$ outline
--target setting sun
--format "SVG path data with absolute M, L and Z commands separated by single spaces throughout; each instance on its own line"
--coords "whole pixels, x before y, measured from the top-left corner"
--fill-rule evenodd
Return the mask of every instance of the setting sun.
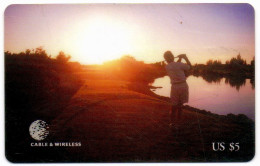
M 195 63 L 206 63 L 208 59 L 218 59 L 224 62 L 228 60 L 232 57 L 240 54 L 249 62 L 253 59 L 255 46 L 254 41 L 254 17 L 252 8 L 248 5 L 211 5 L 207 4 L 203 5 L 179 4 L 171 5 L 165 4 L 151 5 L 127 5 L 102 4 L 98 5 L 75 5 L 71 6 L 61 5 L 42 5 L 14 6 L 7 9 L 5 13 L 5 49 L 14 52 L 18 52 L 38 47 L 42 45 L 48 54 L 54 57 L 61 51 L 71 56 L 71 61 L 77 61 L 83 64 L 101 64 L 106 61 L 120 58 L 124 55 L 130 55 L 149 64 L 163 60 L 162 54 L 167 50 L 171 50 L 174 55 L 185 53 L 189 56 L 191 61 Z M 207 10 L 212 11 L 207 14 Z
M 101 64 L 106 61 L 118 58 L 125 54 L 128 54 L 131 49 L 131 32 L 123 23 L 110 20 L 105 18 L 96 18 L 89 21 L 78 27 L 81 34 L 77 36 L 75 48 L 74 52 L 77 52 L 79 60 L 80 58 L 83 63 Z

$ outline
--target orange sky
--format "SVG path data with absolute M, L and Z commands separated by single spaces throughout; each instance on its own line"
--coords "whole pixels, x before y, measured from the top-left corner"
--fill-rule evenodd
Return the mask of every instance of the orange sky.
M 105 61 L 117 58 L 127 54 L 133 56 L 137 59 L 149 63 L 163 60 L 162 54 L 167 50 L 171 50 L 175 55 L 186 52 L 192 63 L 204 63 L 209 59 L 219 59 L 223 62 L 240 53 L 249 63 L 255 54 L 255 45 L 254 10 L 250 5 L 246 4 L 137 4 L 100 4 L 68 5 L 12 5 L 7 8 L 5 12 L 5 51 L 18 52 L 23 51 L 28 48 L 35 48 L 42 45 L 50 55 L 56 56 L 60 50 L 71 55 L 73 61 L 78 61 L 83 64 L 100 64 Z

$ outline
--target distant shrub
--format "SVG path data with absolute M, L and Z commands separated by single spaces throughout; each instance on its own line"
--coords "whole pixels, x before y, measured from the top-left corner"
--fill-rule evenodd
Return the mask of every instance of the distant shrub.
M 56 58 L 57 62 L 62 63 L 67 63 L 71 57 L 70 56 L 65 54 L 63 51 L 60 51 Z
M 206 63 L 206 65 L 211 66 L 218 66 L 222 65 L 222 64 L 221 60 L 208 60 Z
M 119 78 L 123 80 L 131 81 L 146 82 L 151 82 L 157 77 L 165 75 L 165 71 L 159 63 L 151 64 L 146 64 L 142 61 L 137 61 L 134 57 L 127 55 L 119 59 L 107 62 L 103 65 L 105 70 L 104 71 Z

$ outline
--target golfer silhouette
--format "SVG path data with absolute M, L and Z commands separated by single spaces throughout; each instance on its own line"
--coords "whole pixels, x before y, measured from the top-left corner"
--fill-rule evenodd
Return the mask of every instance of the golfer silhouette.
M 177 62 L 174 62 L 174 56 L 171 51 L 166 51 L 164 54 L 164 58 L 167 63 L 165 67 L 167 73 L 170 78 L 171 82 L 171 92 L 170 96 L 172 107 L 170 111 L 170 122 L 169 126 L 171 127 L 178 128 L 179 125 L 182 120 L 182 110 L 183 104 L 188 102 L 189 96 L 189 89 L 188 85 L 186 81 L 186 77 L 185 73 L 189 70 L 191 69 L 191 64 L 189 60 L 186 55 L 187 54 L 181 54 L 176 57 L 179 58 Z M 183 58 L 186 62 L 186 64 L 181 62 Z

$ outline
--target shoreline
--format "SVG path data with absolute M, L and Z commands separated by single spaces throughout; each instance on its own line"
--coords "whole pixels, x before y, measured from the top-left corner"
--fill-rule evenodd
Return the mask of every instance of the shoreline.
M 187 104 L 183 106 L 183 108 L 189 111 L 196 112 L 206 115 L 210 115 L 216 117 L 222 118 L 226 118 L 232 121 L 237 121 L 239 122 L 244 121 L 251 122 L 255 123 L 255 121 L 244 114 L 240 114 L 234 115 L 236 114 L 229 113 L 225 115 L 221 115 L 219 114 L 213 113 L 210 111 L 203 109 L 196 108 Z M 147 83 L 141 83 L 133 82 L 128 84 L 128 89 L 144 94 L 159 99 L 168 103 L 170 103 L 170 99 L 171 98 L 158 95 L 151 90 L 154 89 L 160 88 L 162 87 L 158 87 L 150 85 L 149 84 L 151 83 L 145 84 Z

